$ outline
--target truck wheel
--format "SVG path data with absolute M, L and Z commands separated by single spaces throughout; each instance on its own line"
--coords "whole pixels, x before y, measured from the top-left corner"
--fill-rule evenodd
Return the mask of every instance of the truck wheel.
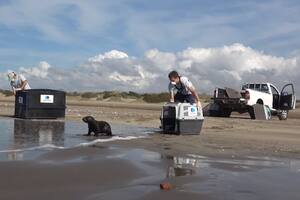
M 229 109 L 224 109 L 220 110 L 211 110 L 210 112 L 210 116 L 215 117 L 230 117 L 232 111 Z
M 287 120 L 288 116 L 288 110 L 283 110 L 279 112 L 278 115 L 279 120 Z
M 222 108 L 219 104 L 215 103 L 212 103 L 209 108 L 208 110 L 209 116 L 216 117 L 221 117 L 221 114 Z
M 230 109 L 224 109 L 222 113 L 222 117 L 230 117 L 232 110 Z
M 257 102 L 257 104 L 265 105 L 264 104 L 262 99 L 258 99 Z
M 254 108 L 251 106 L 248 107 L 248 112 L 250 116 L 251 119 L 256 119 L 254 111 Z
M 219 117 L 220 115 L 220 111 L 214 110 L 210 110 L 209 112 L 209 116 L 215 117 Z

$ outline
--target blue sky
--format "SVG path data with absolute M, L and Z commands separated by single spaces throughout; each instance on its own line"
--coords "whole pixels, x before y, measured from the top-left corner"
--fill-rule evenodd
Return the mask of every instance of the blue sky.
M 2 70 L 9 69 L 16 69 L 23 66 L 32 66 L 41 61 L 46 61 L 59 68 L 74 68 L 85 62 L 89 57 L 115 49 L 126 52 L 128 55 L 138 57 L 143 56 L 144 52 L 155 47 L 161 51 L 177 52 L 190 47 L 198 48 L 219 47 L 236 43 L 240 43 L 271 55 L 289 57 L 300 53 L 300 1 L 292 0 L 239 1 L 233 0 L 229 1 L 221 0 L 211 1 L 207 0 L 167 0 L 163 1 L 123 0 L 100 1 L 96 0 L 54 0 L 50 1 L 30 0 L 0 0 L 0 66 Z
M 49 1 L 33 0 L 0 0 L 0 88 L 10 89 L 6 78 L 7 70 L 13 70 L 24 74 L 29 81 L 32 88 L 49 88 L 73 91 L 77 90 L 86 91 L 120 90 L 124 91 L 151 92 L 166 91 L 168 82 L 167 73 L 175 69 L 190 78 L 200 92 L 211 93 L 215 87 L 231 87 L 237 89 L 245 82 L 270 82 L 280 87 L 286 83 L 291 82 L 295 84 L 297 93 L 300 94 L 300 1 L 292 0 L 253 0 L 249 1 L 233 0 L 163 0 L 144 1 L 140 0 L 112 0 L 108 1 L 94 0 L 53 0 Z

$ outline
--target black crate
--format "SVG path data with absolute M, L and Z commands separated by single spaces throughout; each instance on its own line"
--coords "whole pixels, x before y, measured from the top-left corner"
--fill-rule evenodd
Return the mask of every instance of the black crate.
M 172 106 L 167 106 L 169 107 L 163 107 L 163 124 L 163 128 L 162 126 L 164 132 L 167 133 L 174 133 L 176 128 L 176 108 Z
M 15 98 L 15 117 L 19 118 L 30 119 L 50 119 L 63 118 L 65 117 L 66 101 L 66 93 L 63 91 L 54 90 L 46 89 L 33 89 L 29 90 L 17 91 Z

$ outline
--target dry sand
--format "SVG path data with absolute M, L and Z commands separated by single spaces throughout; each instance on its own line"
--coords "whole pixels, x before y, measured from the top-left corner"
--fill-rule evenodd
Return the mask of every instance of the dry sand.
M 300 158 L 300 121 L 295 119 L 291 119 L 287 121 L 283 121 L 275 120 L 266 122 L 264 121 L 253 121 L 248 119 L 228 118 L 230 119 L 216 118 L 209 118 L 207 117 L 200 136 L 199 135 L 189 136 L 179 136 L 155 134 L 148 138 L 131 141 L 126 143 L 120 142 L 113 142 L 116 144 L 127 147 L 132 146 L 161 152 L 172 155 L 177 154 L 194 154 L 212 156 L 233 157 L 256 156 L 276 156 L 283 157 Z

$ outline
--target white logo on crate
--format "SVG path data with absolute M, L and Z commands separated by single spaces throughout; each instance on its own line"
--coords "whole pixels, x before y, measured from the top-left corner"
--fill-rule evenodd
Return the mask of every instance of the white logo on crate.
M 19 104 L 23 104 L 23 97 L 19 96 L 18 98 L 18 102 Z
M 198 108 L 194 106 L 190 106 L 188 109 L 188 116 L 192 117 L 196 117 L 198 112 L 197 109 Z
M 44 94 L 40 95 L 40 103 L 54 103 L 54 95 L 42 95 Z

